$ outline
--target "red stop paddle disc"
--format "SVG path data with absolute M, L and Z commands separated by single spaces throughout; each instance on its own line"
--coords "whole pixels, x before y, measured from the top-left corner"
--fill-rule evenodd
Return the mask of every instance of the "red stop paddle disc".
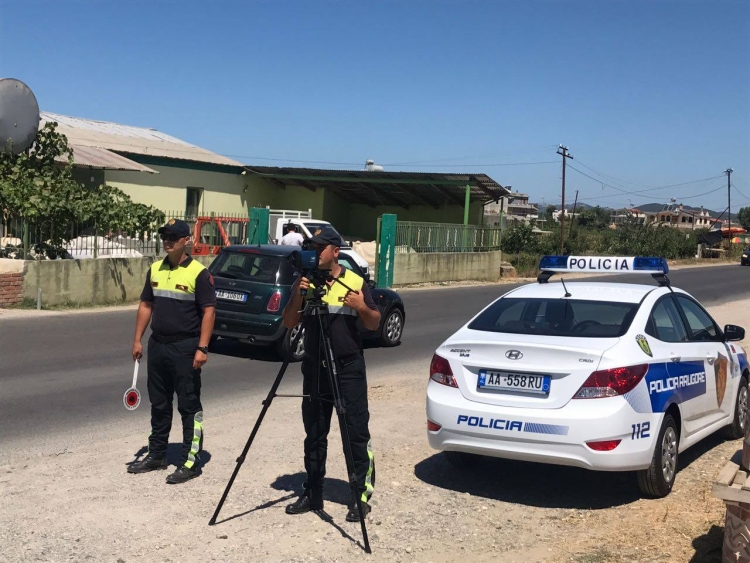
M 125 407 L 129 410 L 135 410 L 139 406 L 141 398 L 140 393 L 136 388 L 130 388 L 125 392 L 123 400 Z

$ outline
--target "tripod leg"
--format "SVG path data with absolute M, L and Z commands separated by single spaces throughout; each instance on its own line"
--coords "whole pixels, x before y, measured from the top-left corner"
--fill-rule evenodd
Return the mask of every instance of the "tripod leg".
M 369 555 L 371 552 L 362 503 L 357 484 L 354 460 L 346 419 L 346 409 L 342 398 L 334 352 L 327 331 L 323 329 L 323 316 L 318 316 L 321 327 L 321 334 L 323 339 L 326 357 L 327 369 L 332 393 L 339 424 L 351 491 L 358 510 L 365 551 Z
M 289 360 L 285 359 L 266 398 L 262 403 L 263 407 L 245 446 L 241 454 L 237 459 L 237 464 L 211 519 L 210 518 L 209 525 L 215 525 L 217 518 L 237 475 L 243 463 L 262 422 L 265 415 L 269 408 L 289 364 Z

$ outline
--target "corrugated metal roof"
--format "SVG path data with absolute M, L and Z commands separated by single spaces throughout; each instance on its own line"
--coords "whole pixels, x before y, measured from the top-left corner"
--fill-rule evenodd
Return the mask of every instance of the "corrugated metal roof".
M 269 178 L 282 185 L 295 184 L 314 190 L 319 188 L 328 190 L 351 202 L 375 205 L 394 205 L 407 208 L 411 205 L 426 205 L 436 208 L 446 204 L 464 205 L 467 184 L 471 201 L 496 201 L 510 191 L 485 174 L 364 171 L 286 167 L 256 166 L 245 166 L 246 170 L 261 177 Z
M 73 117 L 47 112 L 41 112 L 40 128 L 47 122 L 58 122 L 58 131 L 66 135 L 70 144 L 109 150 L 120 153 L 144 155 L 175 159 L 234 166 L 243 166 L 239 162 L 152 129 L 124 125 L 103 121 Z
M 73 151 L 74 161 L 74 165 L 96 169 L 132 171 L 143 172 L 158 174 L 158 172 L 148 167 L 113 152 L 103 149 L 72 144 L 68 144 Z M 63 163 L 67 162 L 67 155 L 56 158 L 56 160 Z

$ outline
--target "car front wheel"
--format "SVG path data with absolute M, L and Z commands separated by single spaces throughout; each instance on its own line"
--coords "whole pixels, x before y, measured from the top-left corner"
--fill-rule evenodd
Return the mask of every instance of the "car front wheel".
M 400 343 L 403 331 L 404 322 L 403 313 L 398 309 L 392 309 L 388 314 L 382 325 L 380 341 L 383 346 L 389 347 L 398 345 Z
M 639 489 L 645 494 L 652 497 L 660 498 L 669 494 L 674 483 L 677 471 L 679 434 L 676 423 L 672 415 L 667 414 L 664 419 L 656 443 L 650 467 L 637 473 Z

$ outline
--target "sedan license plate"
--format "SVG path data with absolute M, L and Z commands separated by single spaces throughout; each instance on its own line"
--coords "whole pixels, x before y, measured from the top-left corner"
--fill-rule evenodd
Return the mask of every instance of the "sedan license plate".
M 548 394 L 550 389 L 550 377 L 542 375 L 533 375 L 508 372 L 485 370 L 479 372 L 478 389 L 515 391 L 525 393 Z
M 241 302 L 243 303 L 247 301 L 247 294 L 237 292 L 221 290 L 216 290 L 216 296 L 218 299 L 231 300 L 229 301 Z

